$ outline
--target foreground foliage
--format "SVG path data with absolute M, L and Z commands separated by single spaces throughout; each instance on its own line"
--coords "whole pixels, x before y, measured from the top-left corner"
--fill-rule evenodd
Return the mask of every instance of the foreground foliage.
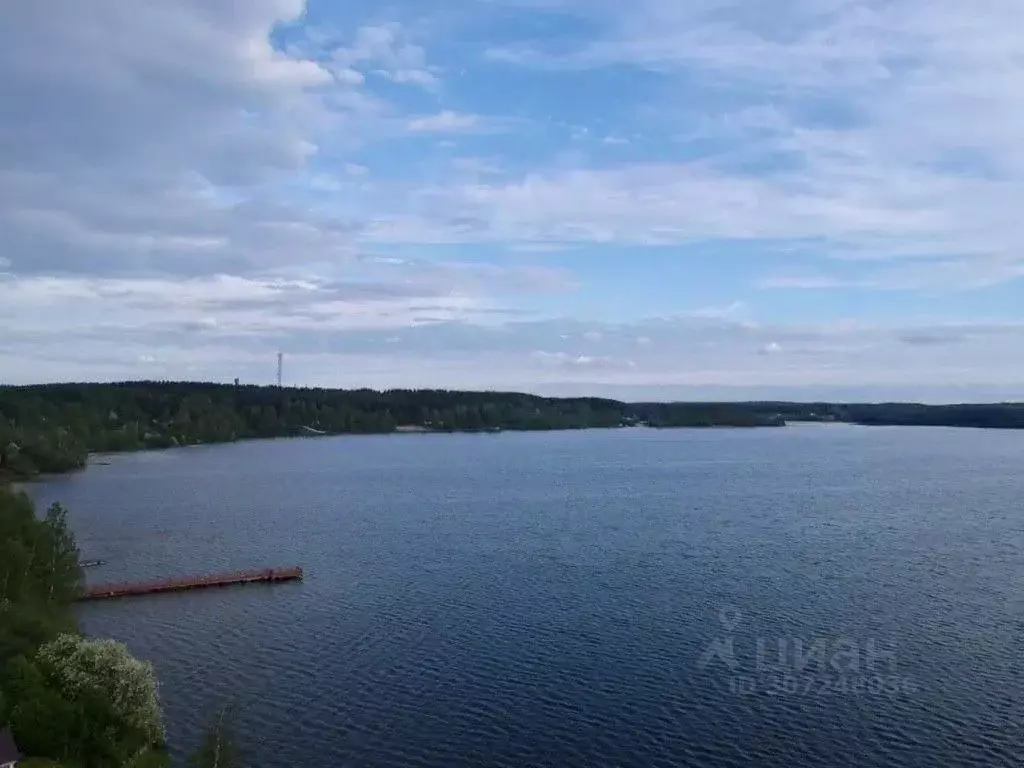
M 63 508 L 54 504 L 40 520 L 29 497 L 0 486 L 0 723 L 9 723 L 22 751 L 35 760 L 48 759 L 63 765 L 87 768 L 123 765 L 162 746 L 163 730 L 156 693 L 156 681 L 150 666 L 132 657 L 123 645 L 105 640 L 90 640 L 77 635 L 71 607 L 83 583 L 77 548 Z
M 39 519 L 29 496 L 0 485 L 0 727 L 9 723 L 22 752 L 27 755 L 23 768 L 166 768 L 168 763 L 157 682 L 151 665 L 132 656 L 125 645 L 111 640 L 84 638 L 76 630 L 71 605 L 83 585 L 79 554 L 63 508 L 55 504 Z M 239 765 L 230 710 L 221 713 L 190 763 L 198 768 L 234 768 Z
M 40 646 L 60 633 L 74 630 L 74 621 L 70 609 L 71 603 L 80 588 L 82 577 L 74 538 L 68 527 L 65 510 L 57 504 L 51 507 L 42 520 L 37 519 L 33 504 L 26 495 L 0 487 L 0 671 L 12 658 L 32 653 Z
M 119 766 L 163 744 L 164 732 L 157 697 L 156 679 L 151 666 L 132 657 L 125 646 L 110 640 L 93 640 L 74 635 L 65 634 L 43 645 L 30 659 L 22 655 L 8 665 L 6 686 L 16 704 L 11 710 L 10 721 L 21 748 L 29 754 L 44 756 L 83 766 Z

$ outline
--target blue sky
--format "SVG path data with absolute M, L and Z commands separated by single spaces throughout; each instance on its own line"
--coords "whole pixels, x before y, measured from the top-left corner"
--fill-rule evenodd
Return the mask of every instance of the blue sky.
M 311 385 L 487 387 L 637 397 L 808 397 L 946 399 L 1019 398 L 1024 391 L 1023 224 L 1016 202 L 1024 191 L 1023 6 L 1014 0 L 789 0 L 771 4 L 720 0 L 398 0 L 389 3 L 282 0 L 94 0 L 5 4 L 0 19 L 14 34 L 0 54 L 6 137 L 0 148 L 0 380 L 12 382 L 146 378 L 271 381 L 282 349 L 290 383 Z

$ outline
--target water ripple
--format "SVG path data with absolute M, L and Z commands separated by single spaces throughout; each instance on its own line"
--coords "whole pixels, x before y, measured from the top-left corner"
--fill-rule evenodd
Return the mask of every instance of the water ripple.
M 1017 499 L 1024 435 L 968 431 L 835 428 L 826 430 L 629 432 L 475 437 L 359 438 L 241 444 L 206 450 L 120 457 L 113 464 L 36 487 L 41 499 L 66 503 L 87 555 L 110 560 L 89 578 L 117 580 L 271 565 L 303 564 L 306 582 L 91 604 L 81 610 L 86 630 L 118 637 L 157 666 L 177 762 L 217 705 L 233 698 L 239 704 L 247 765 L 412 766 L 831 766 L 1015 766 L 1023 753 L 1024 680 L 1017 649 L 1024 622 L 1024 509 Z M 795 641 L 844 639 L 863 649 L 869 641 L 893 652 L 886 680 L 895 690 L 845 688 L 829 668 L 796 672 L 798 691 L 774 689 L 779 679 L 759 668 L 758 644 L 785 641 L 791 667 Z M 733 663 L 700 664 L 706 650 L 723 639 L 732 640 Z

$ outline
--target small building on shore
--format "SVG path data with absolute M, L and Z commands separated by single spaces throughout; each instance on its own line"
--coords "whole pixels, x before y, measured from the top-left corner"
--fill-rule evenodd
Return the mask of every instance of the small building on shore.
M 0 731 L 0 768 L 16 768 L 22 757 L 18 749 L 10 728 L 2 728 Z

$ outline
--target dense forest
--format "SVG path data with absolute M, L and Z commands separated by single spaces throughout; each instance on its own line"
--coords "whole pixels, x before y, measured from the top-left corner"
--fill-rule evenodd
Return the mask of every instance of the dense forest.
M 110 640 L 83 637 L 77 630 L 71 606 L 83 585 L 79 554 L 63 508 L 56 504 L 39 517 L 28 495 L 0 486 L 0 730 L 9 725 L 19 748 L 26 758 L 22 767 L 62 766 L 66 768 L 166 768 L 168 761 L 155 675 L 152 666 L 133 657 L 124 645 Z M 232 722 L 220 715 L 190 761 L 197 768 L 236 768 L 237 754 L 228 748 L 233 742 Z
M 652 427 L 749 427 L 782 426 L 791 421 L 830 421 L 877 425 L 918 425 L 1024 429 L 1024 404 L 957 405 L 792 403 L 782 402 L 712 403 L 630 403 L 598 398 L 548 398 L 519 393 L 430 390 L 330 390 L 165 382 L 129 382 L 112 384 L 61 384 L 0 388 L 0 476 L 23 476 L 41 472 L 60 472 L 83 467 L 89 452 L 107 452 L 309 434 L 384 433 L 402 429 L 437 431 L 479 431 L 607 428 L 640 425 Z
M 652 426 L 758 426 L 782 423 L 775 418 L 728 405 L 648 405 L 633 407 L 617 401 L 593 398 L 557 399 L 522 394 L 489 392 L 334 390 L 177 383 L 142 382 L 114 384 L 67 384 L 0 388 L 0 471 L 13 475 L 65 471 L 83 466 L 89 452 L 110 452 L 305 434 L 384 433 L 406 428 L 442 431 L 544 430 L 616 427 L 648 421 Z

